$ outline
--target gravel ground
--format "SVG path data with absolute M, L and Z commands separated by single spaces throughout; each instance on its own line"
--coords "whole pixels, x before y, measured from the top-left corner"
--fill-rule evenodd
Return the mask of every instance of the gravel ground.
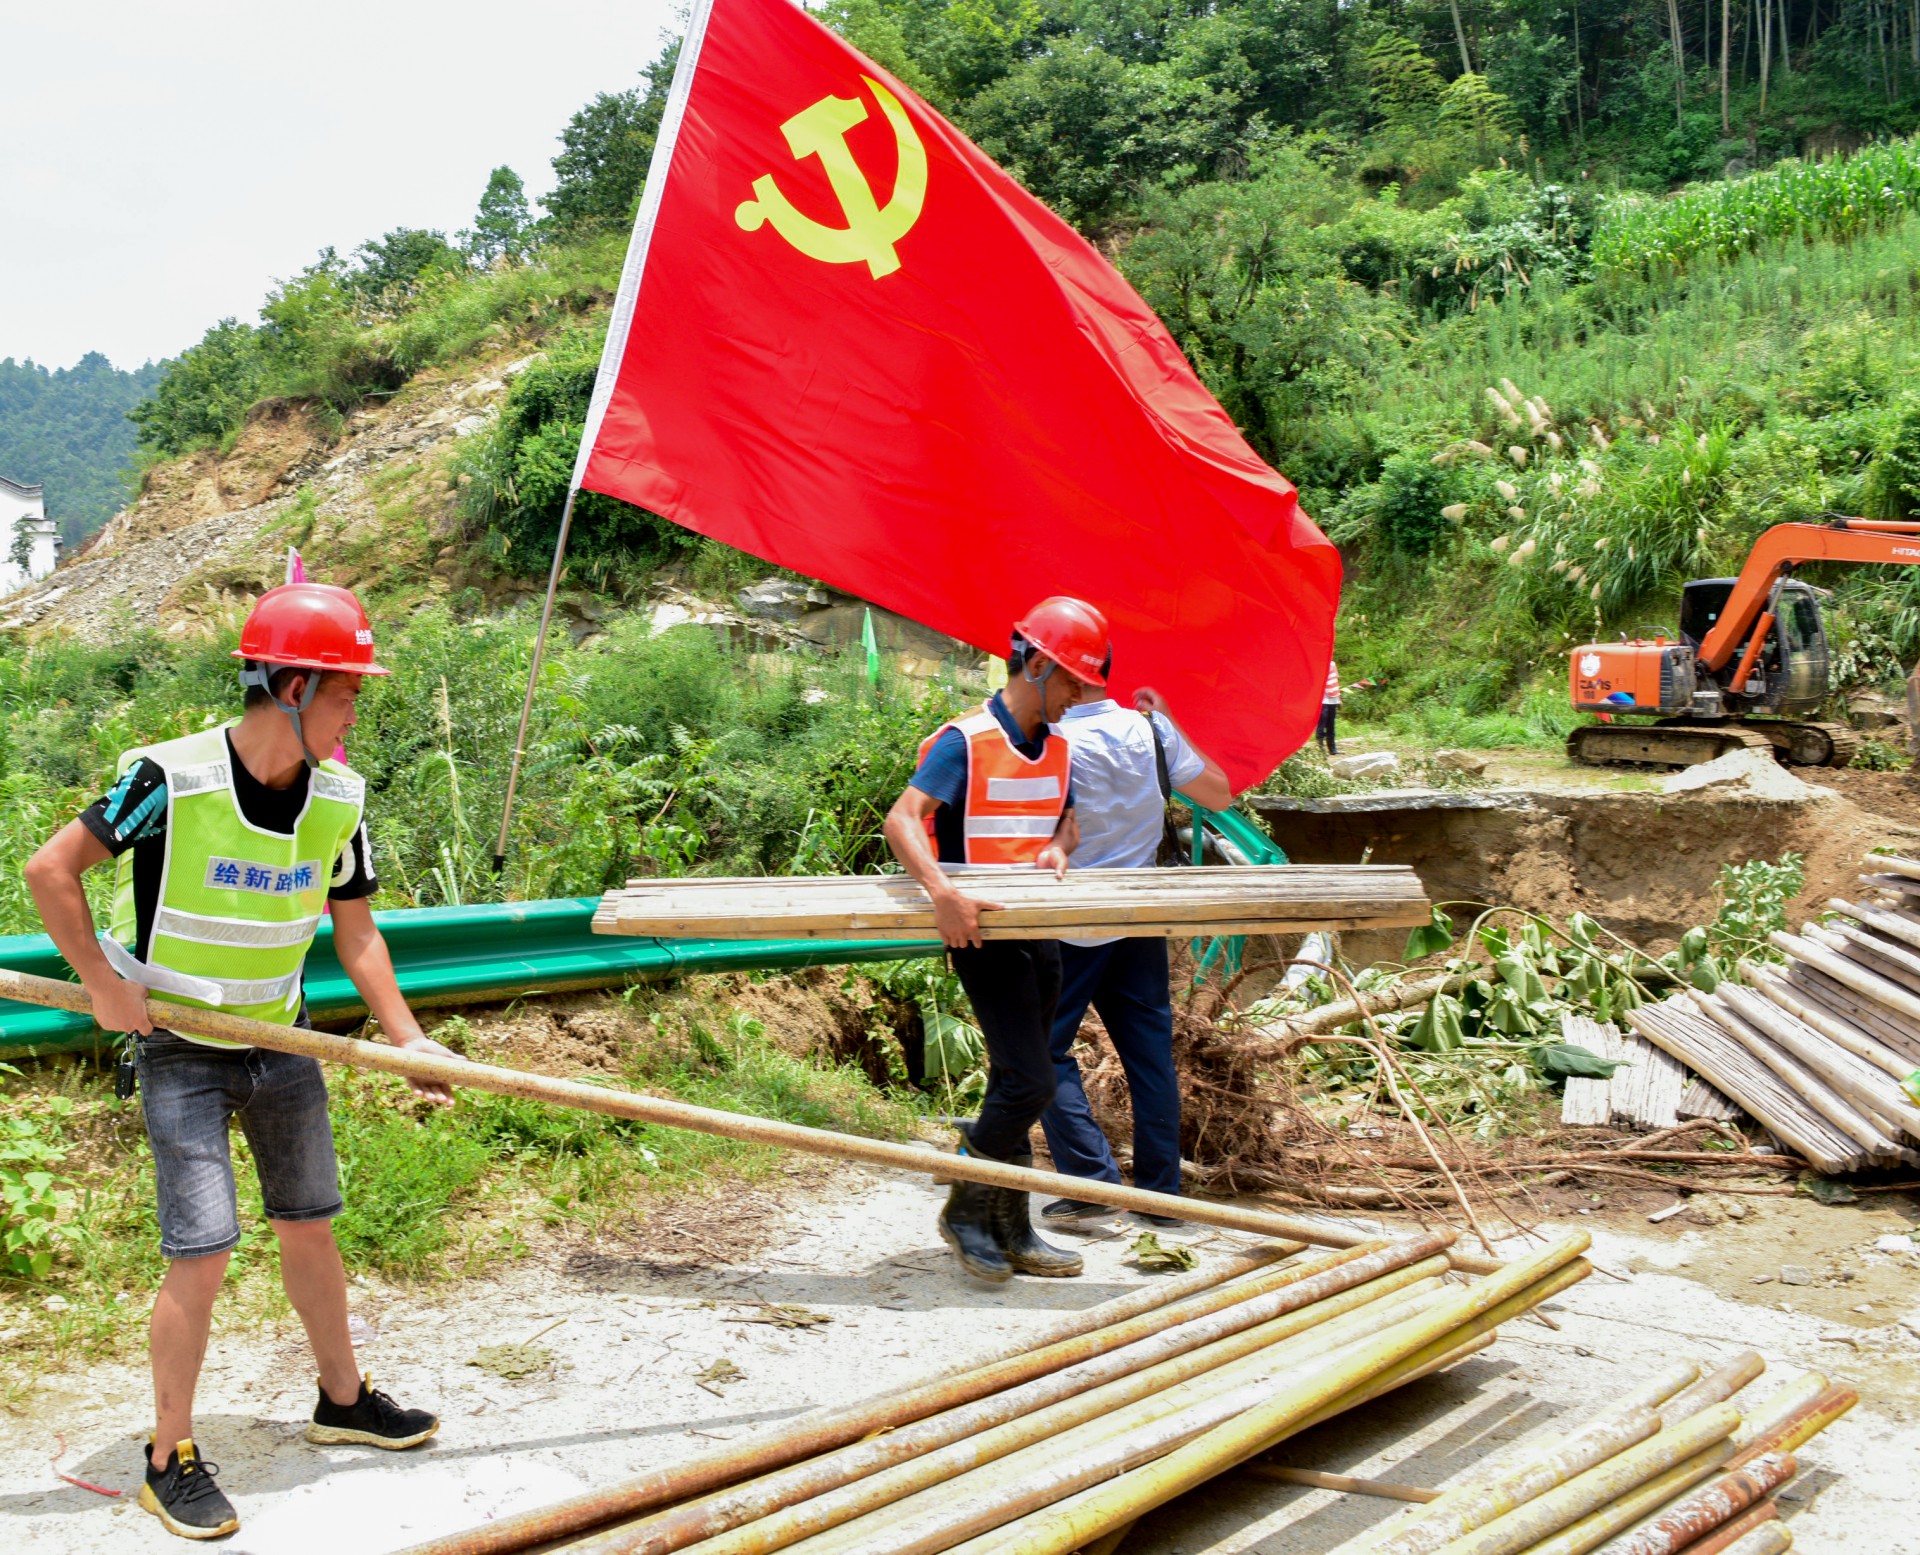
M 963 1357 L 1012 1350 L 1057 1312 L 1105 1300 L 1140 1282 L 1119 1236 L 1087 1243 L 1087 1277 L 984 1290 L 959 1277 L 931 1229 L 937 1194 L 924 1178 L 846 1172 L 796 1210 L 768 1251 L 703 1268 L 596 1252 L 423 1296 L 367 1285 L 354 1295 L 376 1330 L 363 1350 L 377 1385 L 444 1414 L 440 1436 L 408 1455 L 308 1446 L 299 1437 L 311 1400 L 310 1363 L 296 1328 L 216 1334 L 202 1387 L 198 1435 L 244 1519 L 229 1548 L 261 1555 L 376 1555 L 696 1453 L 807 1409 L 885 1391 Z M 1692 1262 L 1711 1270 L 1712 1232 L 1596 1228 L 1597 1257 L 1625 1279 L 1591 1278 L 1555 1303 L 1559 1331 L 1522 1323 L 1481 1355 L 1366 1412 L 1295 1439 L 1288 1456 L 1299 1465 L 1429 1485 L 1550 1419 L 1563 1425 L 1601 1408 L 1623 1386 L 1678 1355 L 1717 1361 L 1751 1345 L 1782 1380 L 1805 1366 L 1857 1383 L 1866 1401 L 1803 1455 L 1811 1471 L 1792 1510 L 1798 1549 L 1820 1555 L 1920 1555 L 1909 1512 L 1916 1460 L 1908 1421 L 1920 1399 L 1920 1343 L 1896 1321 L 1874 1329 L 1711 1289 Z M 172 1539 L 132 1504 L 148 1402 L 142 1356 L 46 1379 L 24 1410 L 0 1419 L 0 1511 L 10 1555 L 147 1550 Z M 1298 1555 L 1325 1550 L 1394 1510 L 1391 1503 L 1232 1477 L 1157 1512 L 1136 1530 L 1122 1555 Z M 534 1341 L 552 1361 L 525 1377 L 502 1377 L 469 1364 L 483 1346 Z M 63 1471 L 130 1494 L 116 1502 L 57 1482 L 48 1466 L 58 1432 L 67 1438 Z M 746 1320 L 769 1315 L 760 1303 L 800 1305 L 833 1321 L 796 1331 Z M 1242 1240 L 1206 1232 L 1193 1239 L 1203 1259 L 1224 1256 Z M 701 1381 L 723 1359 L 742 1373 L 735 1382 Z

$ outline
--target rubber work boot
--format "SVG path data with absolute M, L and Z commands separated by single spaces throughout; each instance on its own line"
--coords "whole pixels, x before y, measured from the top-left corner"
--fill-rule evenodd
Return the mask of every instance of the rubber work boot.
M 179 1441 L 162 1471 L 152 1467 L 150 1437 L 143 1481 L 138 1497 L 138 1505 L 157 1516 L 170 1531 L 184 1538 L 199 1540 L 219 1538 L 236 1531 L 240 1524 L 234 1508 L 215 1481 L 219 1466 L 199 1459 L 193 1440 Z
M 1044 1277 L 1073 1277 L 1083 1273 L 1084 1263 L 1079 1253 L 1057 1247 L 1041 1239 L 1034 1230 L 1030 1215 L 1030 1196 L 1024 1189 L 990 1189 L 996 1197 L 993 1226 L 995 1236 L 1005 1260 L 1015 1272 Z M 1032 1169 L 1033 1157 L 1029 1152 L 1009 1159 L 1006 1164 Z
M 977 1183 L 953 1181 L 946 1204 L 937 1221 L 940 1233 L 969 1275 L 986 1282 L 1001 1283 L 1010 1280 L 1014 1269 L 1002 1250 L 994 1228 L 997 1190 Z

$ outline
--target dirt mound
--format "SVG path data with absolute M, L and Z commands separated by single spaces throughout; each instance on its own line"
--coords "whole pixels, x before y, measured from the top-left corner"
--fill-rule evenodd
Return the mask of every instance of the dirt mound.
M 1724 866 L 1796 852 L 1805 858 L 1807 883 L 1795 915 L 1823 906 L 1828 896 L 1850 892 L 1866 852 L 1875 846 L 1920 846 L 1920 809 L 1908 809 L 1904 819 L 1862 806 L 1842 793 L 1819 787 L 1804 801 L 1768 801 L 1721 786 L 1681 795 L 1546 790 L 1496 793 L 1472 807 L 1324 813 L 1302 810 L 1269 811 L 1277 838 L 1297 863 L 1351 863 L 1371 847 L 1374 863 L 1404 863 L 1416 868 L 1435 902 L 1509 904 L 1559 918 L 1583 910 L 1657 953 L 1688 928 L 1711 917 L 1718 906 L 1714 887 Z M 1403 935 L 1345 935 L 1344 950 L 1353 960 L 1397 959 Z

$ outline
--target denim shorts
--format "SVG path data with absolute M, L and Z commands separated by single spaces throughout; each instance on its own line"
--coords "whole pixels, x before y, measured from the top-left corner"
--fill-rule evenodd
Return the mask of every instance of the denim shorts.
M 229 1122 L 236 1116 L 252 1150 L 267 1216 L 273 1220 L 304 1221 L 334 1218 L 343 1210 L 324 1079 L 317 1060 L 263 1049 L 216 1049 L 158 1030 L 137 1042 L 137 1060 L 145 1123 L 155 1160 L 162 1255 L 168 1259 L 203 1257 L 229 1252 L 240 1239 L 236 1188 L 229 1145 Z

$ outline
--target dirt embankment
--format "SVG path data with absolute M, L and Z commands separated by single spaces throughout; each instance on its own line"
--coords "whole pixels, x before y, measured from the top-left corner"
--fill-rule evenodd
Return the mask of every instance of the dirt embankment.
M 258 593 L 283 581 L 287 548 L 298 545 L 310 567 L 334 584 L 413 587 L 426 597 L 472 586 L 511 598 L 516 586 L 473 564 L 447 463 L 459 440 L 487 428 L 513 375 L 530 358 L 502 356 L 453 376 L 424 373 L 391 401 L 356 413 L 336 434 L 313 406 L 271 400 L 255 408 L 230 450 L 208 450 L 152 470 L 139 497 L 51 576 L 0 603 L 0 628 L 102 643 L 133 628 L 159 629 L 172 637 L 192 637 L 238 624 Z
M 1865 852 L 1877 846 L 1920 847 L 1920 802 L 1906 803 L 1900 774 L 1842 774 L 1846 791 L 1818 790 L 1805 801 L 1774 801 L 1718 796 L 1711 790 L 1681 795 L 1540 790 L 1491 792 L 1473 796 L 1472 807 L 1329 813 L 1291 811 L 1269 815 L 1279 840 L 1297 863 L 1352 862 L 1370 847 L 1372 862 L 1412 864 L 1435 902 L 1509 904 L 1559 918 L 1583 910 L 1652 950 L 1664 950 L 1684 929 L 1711 918 L 1718 906 L 1714 887 L 1724 866 L 1796 852 L 1805 860 L 1806 887 L 1792 910 L 1796 918 L 1821 909 L 1832 895 L 1852 896 Z M 1359 961 L 1399 954 L 1374 936 L 1347 936 L 1347 953 Z

